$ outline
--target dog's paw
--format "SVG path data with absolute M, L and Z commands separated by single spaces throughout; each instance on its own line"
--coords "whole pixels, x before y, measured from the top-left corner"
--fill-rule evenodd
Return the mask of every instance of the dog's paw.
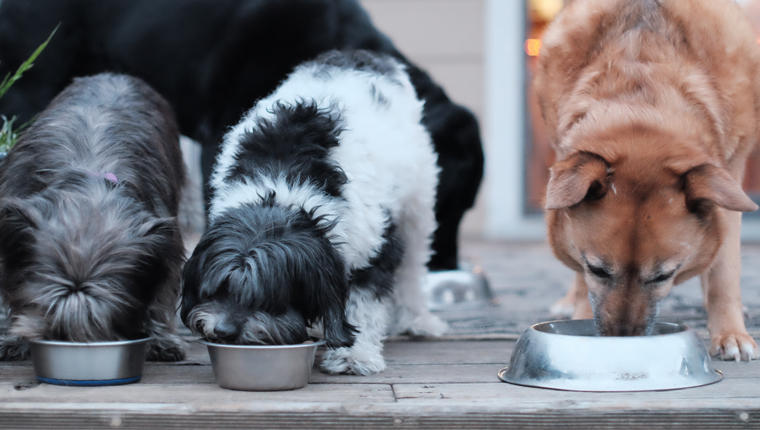
M 385 370 L 386 366 L 384 359 L 380 353 L 370 353 L 360 354 L 352 348 L 339 348 L 328 350 L 323 354 L 320 367 L 323 371 L 333 374 L 352 374 L 364 376 L 375 374 Z
M 426 311 L 421 314 L 416 314 L 410 311 L 402 309 L 397 316 L 395 324 L 392 325 L 389 331 L 389 335 L 408 334 L 419 336 L 430 336 L 437 337 L 442 335 L 449 330 L 448 324 L 436 316 Z
M 552 319 L 568 319 L 572 318 L 575 310 L 575 304 L 573 300 L 564 297 L 553 304 L 550 308 L 549 313 L 549 317 Z
M 0 361 L 19 361 L 27 359 L 30 354 L 28 343 L 22 337 L 16 336 L 4 336 L 0 338 Z
M 413 335 L 422 336 L 432 336 L 437 337 L 442 335 L 449 330 L 448 324 L 433 314 L 427 313 L 416 318 L 410 325 L 408 332 Z
M 173 335 L 168 336 L 154 337 L 149 341 L 146 354 L 146 361 L 182 361 L 185 357 L 185 343 L 179 336 Z
M 711 339 L 711 346 L 710 351 L 711 355 L 715 356 L 719 355 L 722 360 L 748 361 L 760 359 L 760 350 L 754 340 L 747 333 L 741 334 L 732 334 L 713 336 Z

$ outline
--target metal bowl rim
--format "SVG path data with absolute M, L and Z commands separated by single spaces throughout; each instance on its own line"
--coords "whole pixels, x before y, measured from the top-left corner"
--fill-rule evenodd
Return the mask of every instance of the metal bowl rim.
M 577 320 L 556 320 L 541 322 L 530 326 L 529 330 L 543 335 L 554 336 L 575 337 L 604 339 L 644 339 L 652 337 L 673 336 L 685 334 L 683 333 L 693 332 L 693 329 L 685 324 L 668 322 L 657 322 L 654 324 L 661 324 L 675 326 L 682 330 L 673 333 L 659 334 L 643 336 L 591 336 L 555 333 L 538 330 L 536 327 L 555 323 L 565 323 L 589 321 L 594 321 L 589 319 L 579 319 Z
M 724 376 L 722 371 L 717 369 L 712 369 L 720 376 L 716 380 L 696 385 L 690 385 L 681 387 L 669 388 L 644 389 L 630 390 L 603 390 L 583 389 L 561 388 L 543 385 L 539 385 L 523 383 L 507 380 L 504 375 L 510 366 L 506 366 L 498 371 L 497 375 L 500 380 L 505 383 L 532 388 L 546 389 L 558 391 L 577 392 L 608 393 L 642 392 L 669 391 L 673 391 L 701 387 L 717 383 L 723 380 Z
M 293 349 L 320 346 L 326 344 L 326 340 L 322 339 L 308 344 L 305 343 L 289 345 L 244 345 L 222 344 L 209 342 L 199 338 L 198 342 L 207 346 L 230 349 L 264 350 L 269 349 Z
M 94 342 L 76 342 L 60 341 L 38 340 L 28 339 L 27 341 L 31 344 L 35 344 L 47 346 L 56 346 L 79 347 L 89 347 L 128 346 L 148 342 L 152 337 L 146 337 L 134 340 L 116 341 Z

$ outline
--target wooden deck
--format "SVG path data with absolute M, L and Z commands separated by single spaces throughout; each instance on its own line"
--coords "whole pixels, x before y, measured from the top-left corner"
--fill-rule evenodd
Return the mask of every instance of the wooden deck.
M 165 429 L 288 428 L 338 429 L 374 428 L 467 429 L 494 428 L 524 429 L 528 428 L 599 429 L 606 428 L 739 429 L 760 428 L 760 363 L 715 362 L 716 367 L 724 372 L 725 380 L 710 386 L 676 391 L 635 393 L 585 393 L 556 391 L 516 386 L 500 382 L 495 374 L 508 361 L 514 342 L 508 335 L 487 340 L 457 339 L 413 341 L 401 338 L 386 342 L 387 371 L 368 377 L 325 375 L 315 368 L 308 387 L 290 392 L 241 392 L 222 389 L 216 386 L 207 353 L 200 344 L 192 344 L 187 362 L 171 364 L 147 363 L 142 381 L 132 385 L 112 387 L 62 387 L 36 383 L 30 362 L 0 364 L 0 428 L 161 428 Z

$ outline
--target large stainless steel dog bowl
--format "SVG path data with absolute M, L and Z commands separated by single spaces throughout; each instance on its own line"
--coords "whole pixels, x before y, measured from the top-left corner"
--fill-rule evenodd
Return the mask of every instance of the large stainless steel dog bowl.
M 138 340 L 105 342 L 83 343 L 33 340 L 29 341 L 35 375 L 39 381 L 52 384 L 89 386 L 96 385 L 116 385 L 132 383 L 140 380 L 143 372 L 147 344 L 150 338 Z
M 713 368 L 710 356 L 701 340 L 695 332 L 684 325 L 669 323 L 656 323 L 653 335 L 632 337 L 604 337 L 596 336 L 593 320 L 574 320 L 541 323 L 533 326 L 522 334 L 515 346 L 508 367 L 497 373 L 502 381 L 527 386 L 576 391 L 643 391 L 680 389 L 711 384 L 720 381 L 723 375 Z
M 208 347 L 211 363 L 219 387 L 236 390 L 257 391 L 281 391 L 301 388 L 307 385 L 318 346 L 325 344 L 324 340 L 316 342 L 292 345 L 263 346 L 259 345 L 232 345 L 218 344 L 200 341 Z

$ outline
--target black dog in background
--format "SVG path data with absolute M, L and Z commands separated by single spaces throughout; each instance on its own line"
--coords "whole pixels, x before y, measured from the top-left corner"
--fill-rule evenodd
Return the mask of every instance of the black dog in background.
M 203 145 L 202 163 L 208 201 L 208 178 L 223 135 L 254 102 L 272 92 L 295 66 L 331 49 L 364 49 L 389 54 L 408 66 L 408 72 L 419 98 L 425 102 L 423 123 L 432 136 L 441 171 L 437 193 L 436 218 L 439 225 L 432 244 L 433 254 L 428 266 L 433 270 L 457 268 L 457 239 L 459 224 L 465 211 L 472 206 L 482 178 L 483 156 L 477 121 L 468 110 L 451 102 L 442 89 L 423 71 L 412 64 L 372 24 L 369 17 L 356 0 L 3 0 L 0 4 L 0 76 L 18 66 L 49 34 L 59 22 L 61 27 L 33 69 L 24 76 L 0 102 L 0 113 L 18 116 L 22 123 L 38 112 L 75 77 L 108 71 L 125 73 L 141 77 L 166 98 L 177 113 L 180 131 Z
M 83 342 L 137 339 L 146 333 L 151 337 L 146 358 L 150 360 L 179 360 L 184 357 L 183 342 L 174 332 L 174 312 L 179 289 L 184 247 L 176 217 L 185 176 L 179 145 L 179 133 L 173 113 L 165 100 L 141 80 L 124 75 L 103 74 L 77 79 L 56 97 L 0 163 L 5 174 L 0 175 L 0 291 L 5 306 L 11 311 L 9 332 L 0 334 L 0 360 L 22 359 L 28 352 L 23 338 Z

